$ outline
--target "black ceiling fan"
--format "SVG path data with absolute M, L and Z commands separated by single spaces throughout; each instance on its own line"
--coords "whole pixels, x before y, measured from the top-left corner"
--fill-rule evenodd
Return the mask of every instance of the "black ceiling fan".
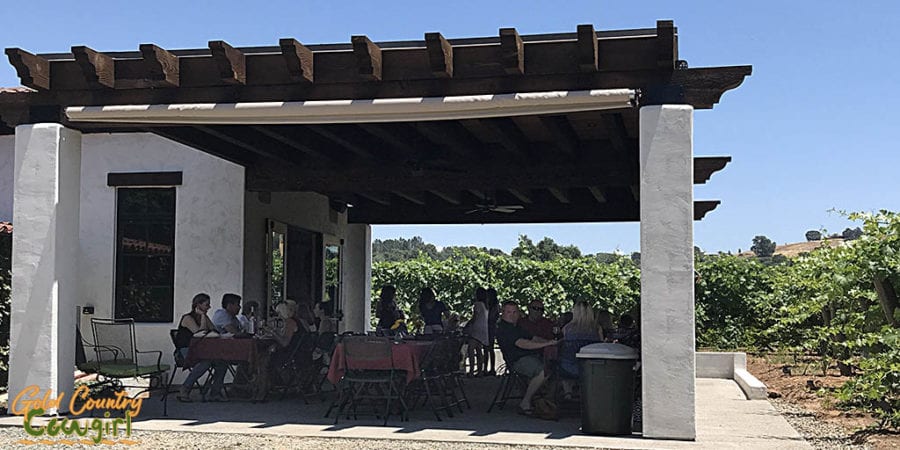
M 481 203 L 476 203 L 474 209 L 465 212 L 465 214 L 482 213 L 488 213 L 493 212 L 510 214 L 525 208 L 521 205 L 499 205 L 494 201 L 490 200 L 486 200 Z

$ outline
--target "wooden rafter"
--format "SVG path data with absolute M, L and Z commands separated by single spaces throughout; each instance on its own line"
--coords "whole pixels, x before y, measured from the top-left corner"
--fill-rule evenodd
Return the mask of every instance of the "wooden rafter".
M 115 88 L 115 69 L 114 60 L 106 54 L 98 52 L 86 46 L 73 46 L 71 50 L 86 82 L 92 88 Z
M 359 76 L 362 80 L 369 81 L 378 81 L 382 80 L 382 53 L 381 48 L 364 35 L 352 36 L 351 40 L 353 48 L 353 53 L 355 57 Z
M 463 202 L 458 192 L 454 191 L 438 190 L 431 190 L 426 192 L 428 192 L 441 199 L 451 204 L 455 205 L 459 205 Z
M 548 187 L 547 189 L 554 198 L 561 203 L 567 204 L 572 202 L 571 201 L 568 194 L 564 189 L 555 187 Z
M 279 40 L 279 44 L 284 61 L 290 75 L 290 79 L 296 82 L 311 83 L 314 81 L 314 68 L 313 64 L 314 58 L 311 50 L 293 38 L 285 38 Z
M 422 193 L 402 190 L 392 191 L 393 194 L 410 202 L 423 206 L 426 204 L 425 196 Z
M 305 128 L 314 133 L 329 141 L 343 150 L 348 152 L 358 157 L 368 160 L 374 159 L 372 152 L 368 149 L 363 144 L 356 142 L 345 133 L 346 127 L 334 128 L 338 125 L 331 125 L 327 126 L 319 125 L 308 125 Z
M 589 186 L 588 189 L 591 194 L 598 203 L 605 203 L 607 200 L 604 194 L 602 189 L 596 186 Z
M 583 72 L 593 72 L 597 71 L 599 67 L 598 60 L 598 40 L 593 25 L 587 24 L 577 26 L 577 58 L 579 70 Z
M 390 198 L 386 195 L 376 192 L 357 192 L 356 195 L 365 199 L 372 202 L 385 206 L 391 205 Z
M 432 72 L 436 77 L 443 78 L 451 78 L 453 75 L 453 52 L 452 45 L 439 33 L 425 33 L 426 48 L 428 53 L 429 63 Z
M 553 138 L 553 142 L 556 147 L 565 154 L 570 157 L 576 157 L 579 152 L 579 140 L 565 116 L 541 116 L 541 122 L 547 129 Z
M 215 63 L 220 81 L 226 84 L 246 84 L 246 56 L 242 51 L 231 46 L 224 41 L 219 40 L 217 41 L 209 41 L 208 45 L 211 51 L 213 59 Z
M 674 22 L 670 20 L 661 20 L 657 22 L 657 45 L 656 49 L 657 59 L 657 64 L 660 69 L 669 70 L 674 70 L 678 56 L 677 51 L 677 40 Z
M 13 65 L 23 85 L 35 89 L 49 90 L 51 85 L 50 68 L 50 63 L 46 58 L 35 55 L 18 48 L 8 48 L 4 51 L 7 55 L 11 65 Z
M 139 47 L 148 75 L 147 80 L 151 80 L 147 87 L 178 87 L 180 84 L 180 68 L 178 57 L 164 49 L 152 44 L 141 44 Z M 145 87 L 143 86 L 133 85 L 132 88 Z
M 525 57 L 524 44 L 522 39 L 515 28 L 502 28 L 500 31 L 500 52 L 502 65 L 506 73 L 512 75 L 523 75 L 525 72 Z
M 291 136 L 280 130 L 285 127 L 259 126 L 250 126 L 250 129 L 274 140 L 292 149 L 300 152 L 317 160 L 324 161 L 333 161 L 334 157 L 326 154 L 301 141 Z
M 278 148 L 271 145 L 266 145 L 251 137 L 244 135 L 244 132 L 217 126 L 196 126 L 195 129 L 215 138 L 255 154 L 281 162 L 291 164 L 301 162 L 298 158 L 287 155 Z
M 510 194 L 517 198 L 520 202 L 524 203 L 529 204 L 533 203 L 533 200 L 526 194 L 522 190 L 516 189 L 506 189 Z

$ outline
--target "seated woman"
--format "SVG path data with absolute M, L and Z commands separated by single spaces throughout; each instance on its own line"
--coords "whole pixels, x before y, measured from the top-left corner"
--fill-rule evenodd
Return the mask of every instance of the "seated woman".
M 566 398 L 571 398 L 572 392 L 573 380 L 579 377 L 579 367 L 575 356 L 582 346 L 592 343 L 603 341 L 603 333 L 596 321 L 593 310 L 585 301 L 579 301 L 574 305 L 572 313 L 572 320 L 562 328 L 563 339 L 559 354 L 559 369 L 563 379 L 562 387 Z
M 285 323 L 282 328 L 277 330 L 270 327 L 263 327 L 261 334 L 271 339 L 274 343 L 258 353 L 258 358 L 255 364 L 255 375 L 253 401 L 260 401 L 264 399 L 272 382 L 273 371 L 278 369 L 287 362 L 296 339 L 300 337 L 300 327 L 296 318 L 297 304 L 292 300 L 286 300 L 275 307 L 276 315 Z
M 214 327 L 206 312 L 210 309 L 210 296 L 204 293 L 199 293 L 192 299 L 192 310 L 181 318 L 175 339 L 176 350 L 180 353 L 183 358 L 187 359 L 191 340 L 192 337 L 203 337 L 214 331 Z M 191 402 L 190 391 L 199 378 L 209 370 L 212 365 L 214 368 L 209 393 L 207 398 L 211 401 L 225 401 L 226 399 L 223 393 L 223 381 L 227 369 L 224 363 L 220 362 L 200 361 L 191 367 L 190 373 L 182 385 L 177 396 L 178 401 Z
M 320 302 L 315 303 L 313 311 L 316 321 L 316 329 L 319 334 L 328 333 L 337 333 L 337 328 L 335 322 L 331 317 L 328 306 L 332 306 L 334 304 L 330 302 Z

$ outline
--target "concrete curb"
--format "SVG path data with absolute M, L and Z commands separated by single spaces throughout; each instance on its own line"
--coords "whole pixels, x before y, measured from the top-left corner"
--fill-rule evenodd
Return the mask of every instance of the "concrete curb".
M 746 370 L 746 353 L 740 352 L 696 352 L 696 378 L 721 378 L 734 380 L 741 388 L 748 400 L 760 400 L 767 399 L 767 389 L 765 385 Z

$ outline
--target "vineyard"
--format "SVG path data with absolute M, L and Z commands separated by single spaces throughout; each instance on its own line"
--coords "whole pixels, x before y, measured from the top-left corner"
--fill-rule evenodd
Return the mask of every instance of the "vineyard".
M 862 223 L 863 235 L 847 246 L 823 245 L 810 253 L 772 263 L 752 257 L 696 254 L 696 268 L 700 275 L 696 284 L 697 347 L 793 355 L 795 359 L 814 359 L 823 371 L 835 365 L 847 381 L 835 392 L 841 406 L 867 410 L 880 420 L 883 427 L 900 429 L 900 315 L 895 287 L 900 285 L 900 215 L 884 211 L 877 214 L 852 214 L 849 218 Z M 415 295 L 422 286 L 432 287 L 449 308 L 464 319 L 469 317 L 472 294 L 475 286 L 491 286 L 497 289 L 501 300 L 511 299 L 524 302 L 534 298 L 542 299 L 551 317 L 570 309 L 574 301 L 585 300 L 597 307 L 608 310 L 615 316 L 628 312 L 639 316 L 640 270 L 632 258 L 622 256 L 604 261 L 590 257 L 541 260 L 468 249 L 440 260 L 424 253 L 410 260 L 377 262 L 373 267 L 373 304 L 379 286 L 390 283 L 397 287 L 398 303 L 416 327 Z

